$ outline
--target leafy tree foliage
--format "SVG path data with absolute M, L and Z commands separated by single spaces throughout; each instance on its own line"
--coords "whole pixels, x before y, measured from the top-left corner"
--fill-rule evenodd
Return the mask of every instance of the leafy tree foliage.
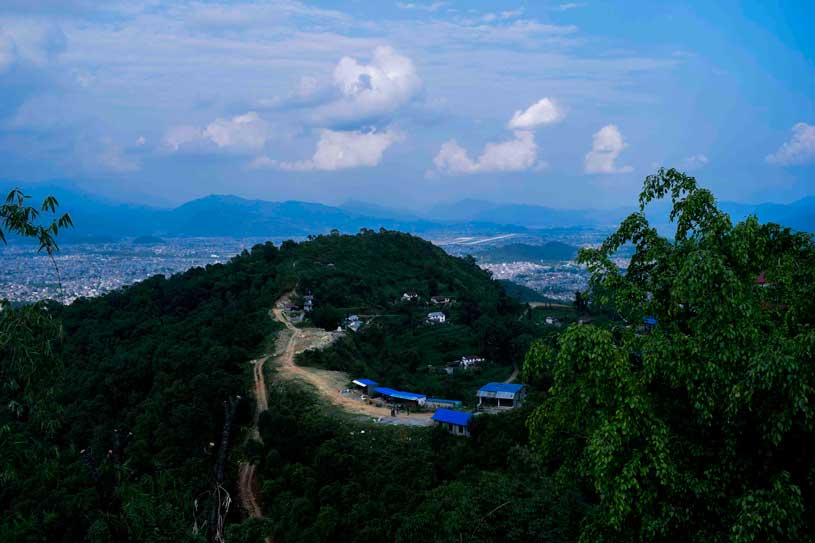
M 482 334 L 496 352 L 512 342 L 512 327 L 494 328 L 516 320 L 517 305 L 470 260 L 451 258 L 418 238 L 396 233 L 368 231 L 356 236 L 322 236 L 303 243 L 262 244 L 240 254 L 227 264 L 196 268 L 171 277 L 157 276 L 98 298 L 78 300 L 69 306 L 44 303 L 36 314 L 63 336 L 59 343 L 50 335 L 28 337 L 32 353 L 48 357 L 55 369 L 53 374 L 42 361 L 20 357 L 11 365 L 12 349 L 3 351 L 2 377 L 17 384 L 0 389 L 0 451 L 3 478 L 0 487 L 0 541 L 29 542 L 92 541 L 199 542 L 206 538 L 205 513 L 224 419 L 223 401 L 245 395 L 250 388 L 250 360 L 257 357 L 276 329 L 268 313 L 277 298 L 294 288 L 315 293 L 317 306 L 333 307 L 343 316 L 362 307 L 388 311 L 405 290 L 455 296 L 460 305 L 447 332 L 427 341 L 435 346 L 425 352 L 472 354 Z M 264 464 L 264 507 L 270 503 L 271 520 L 240 523 L 242 512 L 233 505 L 226 534 L 233 541 L 255 541 L 272 525 L 278 540 L 339 540 L 349 527 L 348 520 L 393 515 L 381 528 L 372 525 L 369 533 L 397 535 L 399 519 L 419 506 L 422 496 L 456 478 L 462 466 L 474 464 L 462 443 L 439 435 L 434 450 L 426 433 L 383 429 L 384 453 L 349 440 L 348 427 L 319 411 L 312 399 L 286 401 L 286 393 L 274 391 L 272 409 L 261 418 L 263 444 L 251 440 L 244 453 Z M 372 358 L 376 352 L 395 358 L 380 361 L 400 382 L 423 362 L 423 351 L 378 350 L 386 329 L 372 326 L 372 335 L 354 347 Z M 490 430 L 501 439 L 491 440 L 489 460 L 478 461 L 479 469 L 500 473 L 506 470 L 509 449 L 528 445 L 523 417 L 515 419 L 512 432 Z M 227 489 L 235 499 L 238 431 L 230 444 Z M 393 486 L 384 505 L 376 488 L 415 468 L 418 477 L 412 482 Z M 362 506 L 355 502 L 354 472 L 371 471 Z M 411 328 L 432 334 L 410 310 L 396 309 Z M 529 475 L 526 471 L 504 486 L 493 476 L 490 482 L 510 494 Z M 251 421 L 251 402 L 243 403 L 235 425 Z M 23 331 L 0 326 L 0 337 L 26 338 Z M 36 394 L 53 384 L 49 404 L 40 404 Z M 468 510 L 469 515 L 488 513 L 486 502 Z M 399 494 L 417 490 L 419 497 L 400 502 Z M 24 407 L 19 414 L 4 408 L 16 401 Z M 475 494 L 478 483 L 474 475 L 467 492 Z M 485 537 L 492 533 L 486 526 L 477 533 Z M 445 450 L 450 447 L 460 451 L 452 458 Z M 417 531 L 431 525 L 413 523 Z M 15 311 L 35 311 L 31 305 Z
M 573 492 L 560 493 L 540 465 L 529 442 L 525 422 L 530 410 L 520 410 L 500 416 L 480 415 L 473 423 L 471 439 L 456 438 L 439 429 L 375 426 L 342 420 L 296 385 L 277 384 L 271 389 L 269 410 L 261 416 L 260 430 L 264 449 L 259 466 L 265 515 L 276 540 L 290 542 L 357 542 L 380 541 L 488 542 L 573 541 L 586 508 L 580 496 Z M 250 535 L 254 521 L 249 521 L 234 530 Z M 262 532 L 247 540 L 259 543 L 266 533 Z
M 572 326 L 560 338 L 558 351 L 545 371 L 551 372 L 552 384 L 546 399 L 530 418 L 531 433 L 545 461 L 565 490 L 580 489 L 595 502 L 582 530 L 581 541 L 811 541 L 815 532 L 815 430 L 815 363 L 815 247 L 811 236 L 771 224 L 760 225 L 755 216 L 735 225 L 717 207 L 712 193 L 697 186 L 695 179 L 671 169 L 646 178 L 638 212 L 630 215 L 599 249 L 581 251 L 580 260 L 590 268 L 592 298 L 614 311 L 618 320 L 608 327 Z M 670 196 L 676 232 L 672 241 L 660 236 L 645 218 L 644 209 L 652 200 Z M 626 270 L 617 269 L 611 257 L 626 242 L 636 249 Z M 644 317 L 656 318 L 653 328 L 642 326 Z

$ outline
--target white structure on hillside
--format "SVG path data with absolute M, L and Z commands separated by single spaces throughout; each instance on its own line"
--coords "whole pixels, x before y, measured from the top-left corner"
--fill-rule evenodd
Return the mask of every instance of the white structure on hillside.
M 446 322 L 446 315 L 442 312 L 432 312 L 427 315 L 427 322 L 435 324 L 441 324 Z
M 485 362 L 485 358 L 481 357 L 473 356 L 463 356 L 459 361 L 459 366 L 466 369 L 479 365 L 484 362 Z

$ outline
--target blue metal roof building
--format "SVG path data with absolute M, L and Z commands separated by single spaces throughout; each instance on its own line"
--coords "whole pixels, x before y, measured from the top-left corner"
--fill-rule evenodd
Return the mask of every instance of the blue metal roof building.
M 372 380 L 368 379 L 356 379 L 352 381 L 353 383 L 354 384 L 365 388 L 378 385 L 378 383 Z
M 384 387 L 378 387 L 373 389 L 374 392 L 383 396 L 389 399 L 408 401 L 416 402 L 420 405 L 424 404 L 426 400 L 426 395 L 400 391 Z
M 516 407 L 520 405 L 525 397 L 526 393 L 526 385 L 522 384 L 500 383 L 491 382 L 485 385 L 478 390 L 477 395 L 479 402 L 478 404 L 479 408 L 487 407 L 510 408 Z
M 437 424 L 447 429 L 451 433 L 455 435 L 464 435 L 469 436 L 469 423 L 473 414 L 441 408 L 432 415 L 432 420 Z

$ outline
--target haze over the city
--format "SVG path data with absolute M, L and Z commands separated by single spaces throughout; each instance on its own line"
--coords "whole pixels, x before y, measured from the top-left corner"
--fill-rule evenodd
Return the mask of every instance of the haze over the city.
M 563 207 L 607 208 L 632 203 L 644 177 L 662 165 L 693 173 L 721 199 L 743 202 L 789 202 L 815 193 L 815 39 L 810 31 L 815 12 L 813 2 L 696 2 L 671 4 L 647 2 L 379 2 L 213 1 L 151 2 L 71 0 L 55 1 L 5 0 L 0 7 L 0 177 L 7 185 L 70 182 L 90 192 L 129 202 L 172 205 L 216 192 L 273 200 L 295 199 L 335 204 L 351 199 L 416 209 L 436 202 L 472 198 Z

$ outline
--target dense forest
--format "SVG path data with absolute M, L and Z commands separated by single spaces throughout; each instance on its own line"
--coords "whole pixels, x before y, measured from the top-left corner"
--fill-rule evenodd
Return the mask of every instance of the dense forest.
M 661 170 L 645 180 L 640 206 L 599 248 L 582 250 L 578 258 L 591 271 L 590 289 L 579 297 L 582 311 L 603 316 L 589 324 L 545 328 L 470 259 L 452 258 L 428 243 L 400 233 L 364 231 L 355 236 L 325 235 L 304 242 L 260 245 L 225 264 L 149 280 L 93 300 L 12 308 L 5 304 L 0 319 L 3 386 L 0 390 L 0 541 L 212 541 L 213 495 L 234 491 L 237 461 L 247 457 L 257 465 L 264 519 L 246 519 L 234 504 L 226 517 L 225 541 L 259 543 L 272 533 L 276 541 L 436 541 L 661 541 L 770 542 L 815 541 L 815 401 L 815 245 L 812 236 L 751 218 L 734 225 L 710 193 L 681 172 Z M 248 361 L 270 347 L 275 328 L 267 313 L 278 296 L 295 288 L 315 295 L 313 322 L 331 328 L 353 311 L 377 315 L 359 331 L 324 351 L 300 356 L 300 362 L 342 369 L 451 394 L 464 393 L 475 384 L 433 376 L 422 369 L 475 349 L 489 355 L 501 370 L 523 359 L 522 379 L 532 387 L 526 406 L 507 413 L 473 417 L 470 438 L 450 436 L 439 429 L 376 426 L 342 415 L 299 386 L 270 380 L 269 409 L 259 419 L 259 439 L 244 440 L 252 404 L 243 398 L 249 388 Z M 646 220 L 646 206 L 657 199 L 670 199 L 675 234 L 662 237 Z M 450 297 L 449 323 L 435 328 L 420 322 L 428 296 Z M 614 257 L 623 246 L 632 252 L 627 269 L 619 269 Z M 401 301 L 406 291 L 418 293 L 420 301 Z
M 352 308 L 402 311 L 405 317 L 421 323 L 421 307 L 406 308 L 395 302 L 407 289 L 429 296 L 440 292 L 455 298 L 457 309 L 445 341 L 431 341 L 427 350 L 413 356 L 469 353 L 478 348 L 480 334 L 474 326 L 488 317 L 504 327 L 495 338 L 499 344 L 509 344 L 515 337 L 521 306 L 506 296 L 502 288 L 470 260 L 451 257 L 425 241 L 400 233 L 368 230 L 354 236 L 326 235 L 305 242 L 259 245 L 224 264 L 198 268 L 168 278 L 158 276 L 95 299 L 81 299 L 67 307 L 52 303 L 6 311 L 4 319 L 36 312 L 60 330 L 45 339 L 52 353 L 38 362 L 54 361 L 51 370 L 28 373 L 26 387 L 4 387 L 2 404 L 20 406 L 0 411 L 3 449 L 2 475 L 0 537 L 4 541 L 164 541 L 205 540 L 220 445 L 227 417 L 239 428 L 251 418 L 251 403 L 240 398 L 249 391 L 248 363 L 273 342 L 275 326 L 268 313 L 277 298 L 292 289 L 313 292 L 323 314 L 345 313 Z M 242 454 L 240 432 L 233 431 L 228 444 L 225 488 L 234 494 L 235 466 Z M 394 350 L 391 374 L 396 383 L 406 383 L 411 369 Z M 361 336 L 360 348 L 369 352 L 386 331 L 374 325 Z M 523 356 L 523 345 L 499 358 L 506 368 Z M 232 507 L 228 522 L 240 520 L 240 508 Z M 4 379 L 20 379 L 4 366 Z M 432 328 L 417 323 L 417 328 L 432 333 Z M 377 375 L 387 375 L 388 369 L 375 370 Z M 47 398 L 33 392 L 48 390 Z M 193 526 L 203 527 L 196 536 Z
M 491 279 L 489 273 L 476 266 L 473 258 L 453 258 L 437 247 L 416 237 L 393 232 L 375 233 L 369 230 L 354 237 L 352 246 L 345 236 L 321 236 L 297 247 L 296 270 L 299 291 L 313 293 L 316 301 L 314 321 L 325 328 L 332 328 L 350 313 L 375 316 L 358 333 L 346 335 L 338 344 L 326 350 L 309 352 L 298 358 L 301 364 L 319 366 L 370 378 L 394 387 L 462 400 L 471 399 L 477 387 L 491 380 L 504 380 L 511 372 L 512 367 L 520 365 L 534 332 L 533 323 L 523 317 L 526 310 L 518 301 L 508 296 L 503 285 Z M 442 371 L 446 364 L 470 355 L 485 356 L 491 363 L 475 370 L 448 375 Z M 448 319 L 444 325 L 428 325 L 425 317 L 432 311 L 443 311 Z M 435 306 L 430 301 L 435 295 L 447 298 L 451 302 Z M 419 296 L 415 301 L 401 301 L 405 292 Z

